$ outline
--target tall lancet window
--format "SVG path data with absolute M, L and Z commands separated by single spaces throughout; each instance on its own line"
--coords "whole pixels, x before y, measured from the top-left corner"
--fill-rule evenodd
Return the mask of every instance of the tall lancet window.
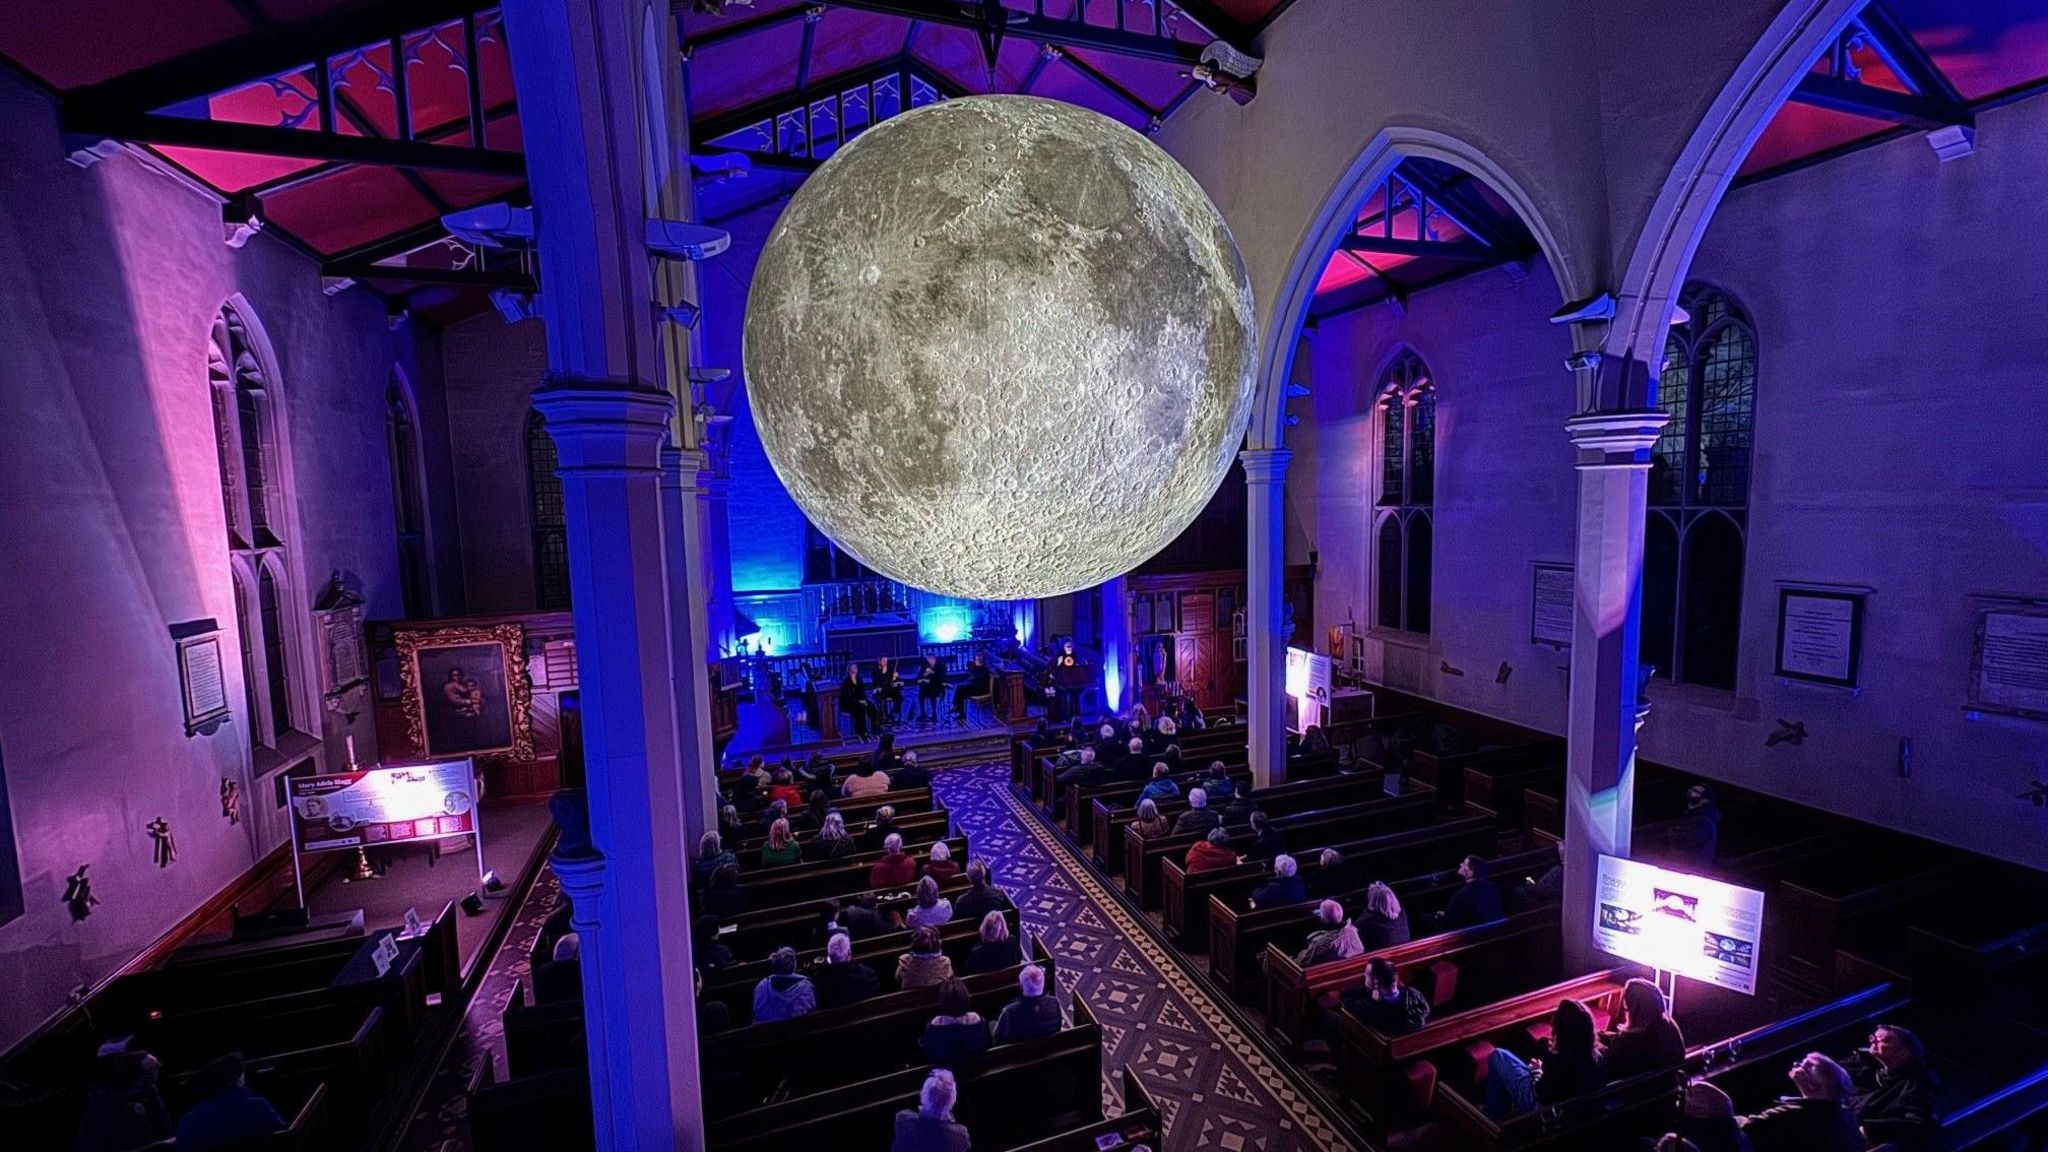
M 1662 678 L 1719 689 L 1734 689 L 1738 652 L 1758 368 L 1757 341 L 1747 314 L 1730 298 L 1704 285 L 1690 284 L 1680 298 L 1686 318 L 1669 332 L 1656 401 L 1671 417 L 1652 456 L 1645 541 L 1641 657 Z
M 559 477 L 557 448 L 539 412 L 528 416 L 526 441 L 537 607 L 546 610 L 570 607 L 570 586 L 563 487 Z
M 1380 489 L 1376 504 L 1374 545 L 1376 552 L 1375 622 L 1379 628 L 1425 634 L 1430 630 L 1432 592 L 1435 394 L 1429 371 L 1413 352 L 1402 354 L 1387 370 L 1376 391 L 1375 411 L 1380 435 Z
M 394 372 L 386 391 L 387 441 L 391 467 L 398 568 L 404 613 L 410 619 L 424 619 L 433 616 L 431 582 L 426 545 L 423 488 L 423 469 L 416 426 L 403 383 Z

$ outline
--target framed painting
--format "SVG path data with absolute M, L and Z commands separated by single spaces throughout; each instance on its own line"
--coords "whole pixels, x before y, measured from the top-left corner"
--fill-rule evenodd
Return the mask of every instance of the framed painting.
M 416 753 L 432 759 L 496 755 L 520 762 L 534 759 L 534 745 L 530 714 L 531 687 L 526 673 L 523 624 L 511 623 L 486 626 L 455 625 L 432 628 L 394 630 L 393 637 L 401 682 L 401 701 L 409 739 Z

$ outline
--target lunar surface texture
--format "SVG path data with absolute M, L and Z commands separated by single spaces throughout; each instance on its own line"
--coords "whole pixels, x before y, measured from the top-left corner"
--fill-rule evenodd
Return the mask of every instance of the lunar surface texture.
M 773 228 L 755 272 L 746 320 L 744 358 L 750 402 L 768 457 L 798 504 L 841 547 L 879 573 L 919 588 L 974 599 L 1022 599 L 1064 594 L 1125 573 L 1172 541 L 1199 513 L 1225 476 L 1250 418 L 1256 338 L 1250 283 L 1221 215 L 1190 175 L 1157 146 L 1114 120 L 1069 104 L 1022 96 L 954 98 L 871 126 L 807 178 Z

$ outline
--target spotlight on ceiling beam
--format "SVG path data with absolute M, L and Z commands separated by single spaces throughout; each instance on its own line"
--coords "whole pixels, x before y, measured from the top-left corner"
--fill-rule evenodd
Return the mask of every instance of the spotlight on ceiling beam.
M 469 244 L 494 248 L 526 248 L 534 244 L 535 232 L 532 210 L 501 202 L 479 206 L 446 214 L 440 220 L 452 237 Z
M 1556 324 L 1585 323 L 1599 321 L 1612 321 L 1616 314 L 1616 303 L 1611 293 L 1603 292 L 1593 297 L 1570 303 L 1551 315 L 1550 322 Z

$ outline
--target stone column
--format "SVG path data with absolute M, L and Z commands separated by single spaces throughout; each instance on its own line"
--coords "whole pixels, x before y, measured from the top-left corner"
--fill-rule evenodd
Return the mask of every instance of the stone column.
M 674 666 L 671 679 L 684 784 L 683 803 L 689 845 L 707 829 L 716 827 L 716 756 L 713 742 L 708 666 L 712 657 L 707 607 L 707 568 L 700 550 L 706 535 L 706 504 L 702 484 L 704 455 L 701 451 L 670 448 L 662 449 L 663 517 L 672 519 L 673 529 L 665 533 L 669 579 L 669 633 Z
M 699 472 L 698 483 L 704 516 L 707 594 L 706 606 L 709 643 L 713 657 L 735 651 L 737 643 L 728 513 L 730 479 L 710 467 Z
M 1565 893 L 1563 929 L 1567 963 L 1583 969 L 1595 966 L 1605 957 L 1591 946 L 1598 855 L 1630 856 L 1639 682 L 1640 593 L 1650 452 L 1669 416 L 1661 410 L 1630 409 L 1597 412 L 1572 418 L 1567 426 L 1579 456 L 1574 632 L 1569 685 L 1566 835 L 1563 850 Z
M 1119 576 L 1099 586 L 1097 590 L 1103 624 L 1100 646 L 1102 657 L 1102 687 L 1105 712 L 1112 714 L 1127 710 L 1138 701 L 1139 695 L 1132 673 L 1133 640 L 1131 631 L 1127 576 Z
M 679 516 L 664 511 L 660 451 L 676 434 L 676 390 L 663 386 L 688 363 L 666 347 L 657 305 L 670 303 L 674 271 L 660 266 L 647 249 L 647 219 L 671 212 L 688 167 L 672 136 L 680 124 L 673 22 L 666 5 L 647 0 L 505 0 L 503 10 L 521 120 L 544 288 L 541 297 L 548 356 L 547 376 L 534 401 L 559 449 L 585 729 L 591 866 L 603 871 L 577 912 L 594 924 L 582 966 L 597 1148 L 605 1152 L 670 1152 L 703 1147 L 687 887 L 688 824 L 673 672 L 703 676 L 698 652 L 672 660 L 667 537 Z
M 1249 760 L 1255 787 L 1263 788 L 1286 781 L 1284 585 L 1284 518 L 1285 476 L 1292 453 L 1285 449 L 1249 449 L 1240 454 L 1248 487 L 1248 537 L 1246 606 L 1247 680 Z

